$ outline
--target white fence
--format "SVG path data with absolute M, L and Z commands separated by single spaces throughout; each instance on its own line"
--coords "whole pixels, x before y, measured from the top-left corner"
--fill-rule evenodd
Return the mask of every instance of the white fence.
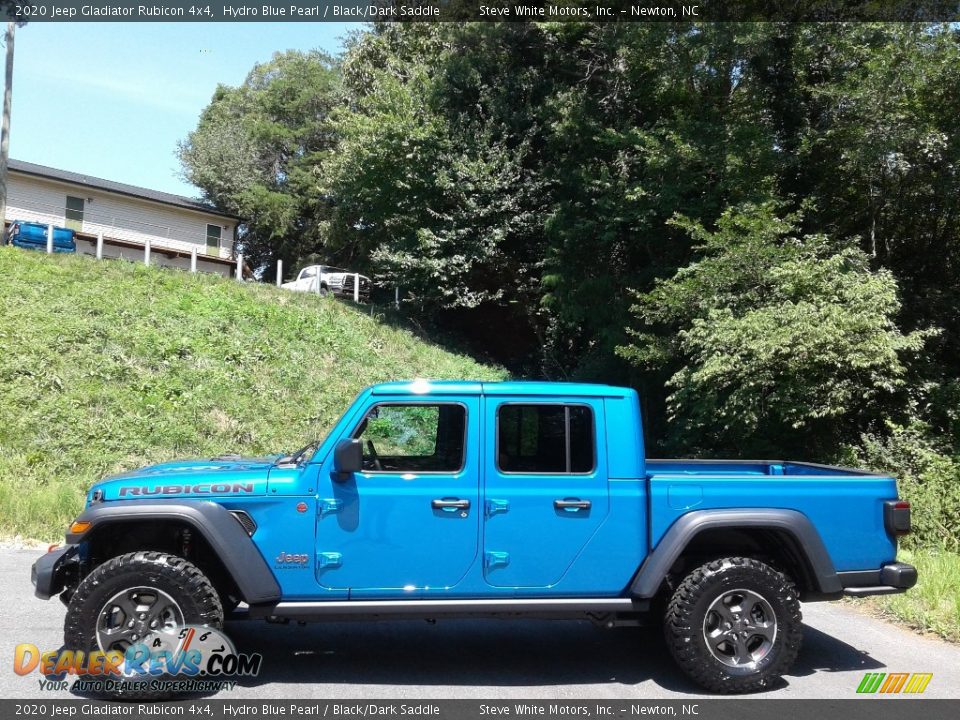
M 51 255 L 54 251 L 54 237 L 55 227 L 50 222 L 47 226 L 46 241 L 46 252 Z M 95 255 L 97 260 L 103 260 L 104 234 L 101 230 L 96 236 Z M 152 242 L 148 239 L 144 242 L 143 251 L 143 261 L 146 266 L 151 266 Z M 238 281 L 243 281 L 243 253 L 237 255 L 235 262 L 235 276 Z M 197 246 L 190 248 L 190 272 L 197 272 L 198 253 Z

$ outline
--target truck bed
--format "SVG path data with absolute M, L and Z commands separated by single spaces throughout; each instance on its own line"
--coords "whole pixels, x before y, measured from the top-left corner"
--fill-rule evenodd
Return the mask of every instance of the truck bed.
M 774 508 L 795 510 L 805 515 L 818 529 L 838 571 L 853 571 L 880 566 L 895 559 L 896 543 L 885 532 L 883 525 L 883 501 L 897 499 L 896 483 L 892 477 L 860 470 L 799 462 L 768 460 L 742 461 L 741 460 L 646 460 L 646 476 L 648 487 L 650 546 L 655 547 L 672 524 L 682 515 L 690 511 L 729 508 Z

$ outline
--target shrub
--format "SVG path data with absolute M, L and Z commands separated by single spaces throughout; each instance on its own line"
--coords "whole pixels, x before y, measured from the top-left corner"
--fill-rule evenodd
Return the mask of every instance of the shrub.
M 953 552 L 960 552 L 960 457 L 950 455 L 945 448 L 938 446 L 925 423 L 915 422 L 905 427 L 893 426 L 889 436 L 863 435 L 862 446 L 853 451 L 849 459 L 882 472 L 888 472 L 897 477 L 900 496 L 912 503 L 913 532 L 903 540 L 904 547 L 923 547 L 940 548 Z

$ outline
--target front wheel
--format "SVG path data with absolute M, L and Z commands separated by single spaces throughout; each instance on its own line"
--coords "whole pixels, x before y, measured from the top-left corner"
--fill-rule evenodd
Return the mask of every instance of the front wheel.
M 69 603 L 65 622 L 64 641 L 66 649 L 123 653 L 140 643 L 149 643 L 151 650 L 177 651 L 181 642 L 181 629 L 187 626 L 202 626 L 218 629 L 222 627 L 224 614 L 218 593 L 208 579 L 195 565 L 180 557 L 159 552 L 139 551 L 112 558 L 96 568 L 81 582 Z M 119 688 L 113 693 L 126 697 L 148 698 L 156 695 L 149 692 L 130 692 Z
M 789 670 L 797 656 L 801 642 L 801 613 L 796 589 L 786 575 L 753 558 L 732 557 L 709 562 L 694 570 L 679 584 L 668 605 L 664 625 L 667 644 L 676 662 L 695 682 L 713 691 L 723 693 L 744 693 L 768 688 Z

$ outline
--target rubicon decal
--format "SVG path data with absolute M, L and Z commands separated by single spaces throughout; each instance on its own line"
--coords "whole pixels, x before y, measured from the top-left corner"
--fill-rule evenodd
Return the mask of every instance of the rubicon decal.
M 212 484 L 202 483 L 193 485 L 184 485 L 180 484 L 149 486 L 122 486 L 119 491 L 119 496 L 135 496 L 139 497 L 157 495 L 182 494 L 220 494 L 243 493 L 254 493 L 254 483 L 222 483 Z
M 933 673 L 887 673 L 877 672 L 875 673 L 867 673 L 863 678 L 857 689 L 857 693 L 866 694 L 920 694 L 924 692 L 933 677 Z

